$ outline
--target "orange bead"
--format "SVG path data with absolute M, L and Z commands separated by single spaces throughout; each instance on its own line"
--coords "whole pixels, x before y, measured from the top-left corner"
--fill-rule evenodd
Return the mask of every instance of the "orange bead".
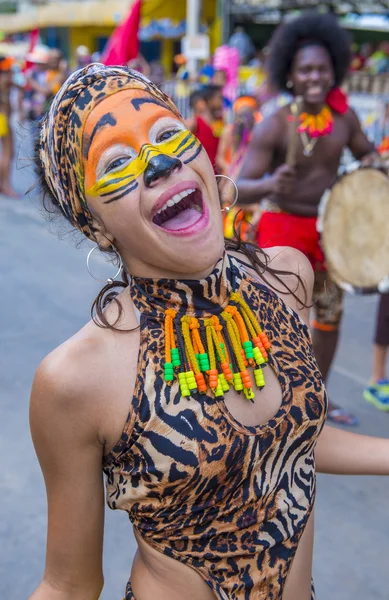
M 243 349 L 241 349 L 241 354 L 243 361 L 243 362 L 246 367 L 248 364 L 248 363 L 245 353 Z
M 218 371 L 215 369 L 211 370 L 207 370 L 209 371 L 207 372 L 210 377 L 212 376 L 216 376 L 217 379 L 218 375 Z
M 265 349 L 269 349 L 271 348 L 271 344 L 268 340 L 264 345 Z
M 221 365 L 223 373 L 227 381 L 232 381 L 233 379 L 233 375 L 230 367 L 228 363 L 224 363 Z

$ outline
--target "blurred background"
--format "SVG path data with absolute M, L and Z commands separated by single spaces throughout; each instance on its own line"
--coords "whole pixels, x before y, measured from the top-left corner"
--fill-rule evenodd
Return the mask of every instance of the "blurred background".
M 80 244 L 65 228 L 47 224 L 41 210 L 41 196 L 37 188 L 24 195 L 36 183 L 32 166 L 33 140 L 37 122 L 68 75 L 77 68 L 100 59 L 107 64 L 127 64 L 142 71 L 172 96 L 185 118 L 192 119 L 198 109 L 192 93 L 214 84 L 222 93 L 222 108 L 211 123 L 216 138 L 223 128 L 234 121 L 234 102 L 242 93 L 254 98 L 260 119 L 290 100 L 287 95 L 273 89 L 265 77 L 269 41 L 277 25 L 308 7 L 336 12 L 353 39 L 353 61 L 344 87 L 367 132 L 384 156 L 389 146 L 389 1 L 320 2 L 307 0 L 81 0 L 0 0 L 0 118 L 0 130 L 3 179 L 0 196 L 0 270 L 1 292 L 0 331 L 0 450 L 3 457 L 0 484 L 0 597 L 9 600 L 27 599 L 41 579 L 44 563 L 46 529 L 46 502 L 44 485 L 29 434 L 28 401 L 33 375 L 42 357 L 77 331 L 88 319 L 90 306 L 100 287 L 88 276 L 85 264 L 88 244 Z M 389 600 L 389 483 L 387 479 L 319 476 L 316 523 L 315 576 L 318 600 Z M 370 350 L 377 296 L 347 296 L 341 345 L 328 389 L 333 398 L 359 416 L 361 433 L 388 436 L 389 415 L 376 410 L 361 398 L 371 370 Z M 105 587 L 102 600 L 122 599 L 135 547 L 131 527 L 125 514 L 108 513 L 105 543 Z M 97 260 L 96 267 L 103 274 L 111 269 Z M 229 168 L 220 163 L 220 173 Z

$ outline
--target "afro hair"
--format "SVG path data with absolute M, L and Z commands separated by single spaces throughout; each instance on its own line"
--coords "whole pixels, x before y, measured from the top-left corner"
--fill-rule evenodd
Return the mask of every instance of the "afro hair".
M 267 67 L 271 82 L 279 89 L 288 91 L 287 82 L 295 55 L 302 46 L 311 45 L 320 45 L 327 49 L 331 57 L 334 70 L 335 86 L 339 86 L 346 76 L 351 58 L 351 41 L 348 34 L 338 23 L 335 16 L 330 13 L 321 14 L 317 12 L 309 12 L 280 26 L 275 32 L 271 41 Z

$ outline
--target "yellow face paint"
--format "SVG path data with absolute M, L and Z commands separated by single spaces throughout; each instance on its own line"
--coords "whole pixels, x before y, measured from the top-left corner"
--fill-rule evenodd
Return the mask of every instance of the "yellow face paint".
M 162 105 L 151 95 L 139 90 L 127 90 L 113 95 L 98 104 L 90 114 L 85 124 L 83 140 L 84 172 L 85 191 L 88 196 L 107 198 L 106 203 L 119 199 L 136 188 L 138 184 L 137 180 L 146 170 L 153 157 L 163 154 L 180 159 L 185 164 L 195 159 L 202 149 L 201 144 L 189 130 L 183 128 L 183 124 L 172 111 Z M 99 176 L 99 162 L 104 154 L 115 145 L 123 146 L 125 158 L 127 147 L 138 154 L 133 158 L 129 155 L 122 168 L 118 167 Z M 159 120 L 168 119 L 172 124 L 161 130 L 162 134 L 175 129 L 174 122 L 180 130 L 176 132 L 172 131 L 172 136 L 160 142 L 150 139 L 150 133 Z
M 101 178 L 92 186 L 86 190 L 86 193 L 91 196 L 107 195 L 116 192 L 120 188 L 136 180 L 139 176 L 143 174 L 152 158 L 161 154 L 164 154 L 180 158 L 190 149 L 197 150 L 200 144 L 196 137 L 192 133 L 187 130 L 183 130 L 164 142 L 154 145 L 147 143 L 142 146 L 137 157 L 130 162 L 122 169 L 107 174 Z

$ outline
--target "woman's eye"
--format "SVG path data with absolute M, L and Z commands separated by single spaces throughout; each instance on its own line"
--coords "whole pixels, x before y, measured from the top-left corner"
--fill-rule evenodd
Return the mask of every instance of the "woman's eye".
M 117 159 L 116 159 L 109 164 L 105 170 L 105 173 L 107 173 L 115 169 L 120 167 L 122 165 L 128 160 L 129 160 L 129 157 L 121 157 Z
M 168 140 L 180 131 L 181 130 L 177 128 L 177 129 L 168 130 L 158 135 L 156 141 L 158 143 Z

